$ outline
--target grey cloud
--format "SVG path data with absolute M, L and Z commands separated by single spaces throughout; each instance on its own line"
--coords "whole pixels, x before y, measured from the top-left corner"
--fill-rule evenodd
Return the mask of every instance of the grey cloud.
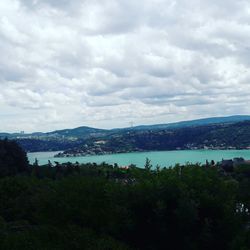
M 63 10 L 67 10 L 68 8 L 72 8 L 77 6 L 77 5 L 81 3 L 81 1 L 77 0 L 69 0 L 71 1 L 63 0 L 21 0 L 23 1 L 19 1 L 28 8 L 34 9 L 35 8 L 40 8 L 44 6 L 45 5 L 52 6 L 50 7 L 58 8 Z
M 69 1 L 49 0 L 17 0 L 13 1 L 1 0 L 0 5 L 0 87 L 0 116 L 2 120 L 1 130 L 19 130 L 18 125 L 28 130 L 48 130 L 56 128 L 90 125 L 98 127 L 126 126 L 132 118 L 137 123 L 155 123 L 196 118 L 204 116 L 228 115 L 248 112 L 250 91 L 249 46 L 249 13 L 250 5 L 248 1 L 219 0 L 215 1 L 185 0 L 174 1 L 170 0 L 138 1 L 110 0 L 112 1 L 88 0 L 84 1 L 76 0 Z M 17 122 L 13 123 L 16 117 Z

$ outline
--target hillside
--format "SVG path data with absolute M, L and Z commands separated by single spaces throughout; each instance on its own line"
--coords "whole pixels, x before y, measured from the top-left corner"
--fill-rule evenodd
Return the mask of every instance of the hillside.
M 250 116 L 244 115 L 235 115 L 237 116 L 219 117 L 215 117 L 199 119 L 194 120 L 177 122 L 173 123 L 163 124 L 149 125 L 145 125 L 137 126 L 132 129 L 136 130 L 143 130 L 162 129 L 181 128 L 193 126 L 198 126 L 214 124 L 227 123 L 234 123 L 244 121 L 248 121 L 250 120 Z
M 140 151 L 151 150 L 164 150 L 202 148 L 206 147 L 211 148 L 217 147 L 220 148 L 244 148 L 249 146 L 248 127 L 250 120 L 250 116 L 232 116 L 228 117 L 223 117 L 209 118 L 196 120 L 165 124 L 138 126 L 130 128 L 112 129 L 108 130 L 88 127 L 84 126 L 72 129 L 57 130 L 45 133 L 38 132 L 29 134 L 19 133 L 12 134 L 6 133 L 0 133 L 0 139 L 5 137 L 16 140 L 25 150 L 30 152 L 41 151 L 47 151 L 70 150 L 71 153 L 75 152 L 83 154 L 89 152 L 92 154 L 97 154 L 117 152 Z M 104 141 L 104 143 L 96 143 L 99 141 Z
M 202 126 L 197 126 L 174 129 L 154 130 L 138 131 L 136 130 L 104 137 L 86 140 L 85 144 L 65 151 L 65 153 L 58 155 L 62 157 L 65 156 L 100 154 L 119 153 L 137 151 L 171 150 L 192 149 L 244 149 L 250 147 L 250 121 L 245 121 L 245 122 L 225 124 L 217 124 Z

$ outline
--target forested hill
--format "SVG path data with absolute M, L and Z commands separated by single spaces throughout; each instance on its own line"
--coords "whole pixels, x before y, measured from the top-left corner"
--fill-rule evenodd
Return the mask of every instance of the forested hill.
M 159 130 L 168 129 L 184 128 L 188 127 L 199 126 L 203 126 L 215 124 L 230 124 L 245 121 L 250 121 L 250 116 L 246 115 L 235 115 L 237 116 L 219 117 L 215 117 L 193 120 L 176 122 L 174 123 L 159 124 L 151 125 L 142 125 L 131 127 L 124 128 L 104 129 L 95 128 L 83 126 L 76 128 L 70 129 L 56 130 L 51 132 L 41 133 L 43 132 L 27 133 L 12 133 L 0 132 L 0 139 L 8 137 L 8 138 L 13 139 L 47 139 L 59 138 L 64 139 L 85 139 L 89 137 L 97 137 L 117 133 L 121 133 L 129 131 Z
M 144 125 L 133 127 L 133 130 L 152 130 L 157 129 L 155 130 L 163 129 L 167 129 L 182 128 L 196 126 L 202 126 L 214 124 L 229 124 L 245 121 L 250 121 L 250 116 L 244 115 L 235 115 L 237 116 L 220 117 L 216 117 L 206 118 L 194 120 L 184 121 L 172 123 L 164 124 L 148 125 Z
M 250 147 L 250 120 L 250 116 L 233 116 L 235 117 L 213 118 L 205 119 L 169 124 L 146 126 L 140 126 L 132 128 L 116 129 L 109 130 L 86 127 L 81 127 L 73 129 L 68 129 L 45 133 L 21 134 L 0 134 L 0 137 L 8 137 L 15 140 L 27 151 L 33 152 L 38 151 L 53 151 L 62 150 L 69 154 L 99 154 L 138 151 L 155 150 L 195 149 L 206 148 L 218 149 L 233 148 L 246 148 Z
M 86 140 L 84 145 L 80 145 L 74 148 L 67 150 L 59 156 L 74 155 L 103 154 L 112 153 L 117 153 L 137 151 L 171 150 L 192 149 L 243 149 L 250 148 L 250 121 L 246 121 L 244 122 L 229 124 L 218 124 L 202 126 L 196 126 L 184 128 L 158 130 L 136 131 L 131 131 L 124 133 L 116 134 L 96 139 L 97 138 Z

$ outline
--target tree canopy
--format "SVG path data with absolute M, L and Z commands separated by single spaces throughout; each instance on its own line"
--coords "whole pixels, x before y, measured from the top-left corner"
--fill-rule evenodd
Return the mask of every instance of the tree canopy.
M 28 162 L 26 154 L 24 150 L 14 141 L 11 141 L 6 139 L 4 140 L 0 140 L 0 175 L 1 177 L 6 176 L 12 176 L 27 171 L 28 167 Z
M 122 168 L 104 163 L 98 165 L 94 164 L 64 163 L 52 167 L 50 162 L 45 166 L 31 165 L 27 168 L 27 159 L 24 152 L 14 143 L 6 140 L 1 142 L 1 154 L 0 203 L 0 249 L 9 250 L 79 249 L 100 249 L 115 250 L 124 249 L 161 250 L 165 249 L 186 250 L 214 249 L 227 250 L 245 250 L 250 249 L 250 216 L 249 212 L 250 204 L 249 190 L 250 186 L 250 166 L 236 166 L 233 171 L 227 172 L 217 166 L 208 163 L 204 166 L 196 165 L 187 165 L 153 170 L 148 158 L 144 169 L 140 169 L 133 166 Z

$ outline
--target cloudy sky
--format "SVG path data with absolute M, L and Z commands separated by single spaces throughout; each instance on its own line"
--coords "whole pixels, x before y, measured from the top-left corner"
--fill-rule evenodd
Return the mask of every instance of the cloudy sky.
M 49 131 L 62 128 L 70 128 L 85 125 L 102 128 L 127 127 L 132 120 L 135 125 L 161 123 L 205 117 L 250 113 L 250 2 L 242 0 L 135 0 L 0 0 L 0 131 Z

